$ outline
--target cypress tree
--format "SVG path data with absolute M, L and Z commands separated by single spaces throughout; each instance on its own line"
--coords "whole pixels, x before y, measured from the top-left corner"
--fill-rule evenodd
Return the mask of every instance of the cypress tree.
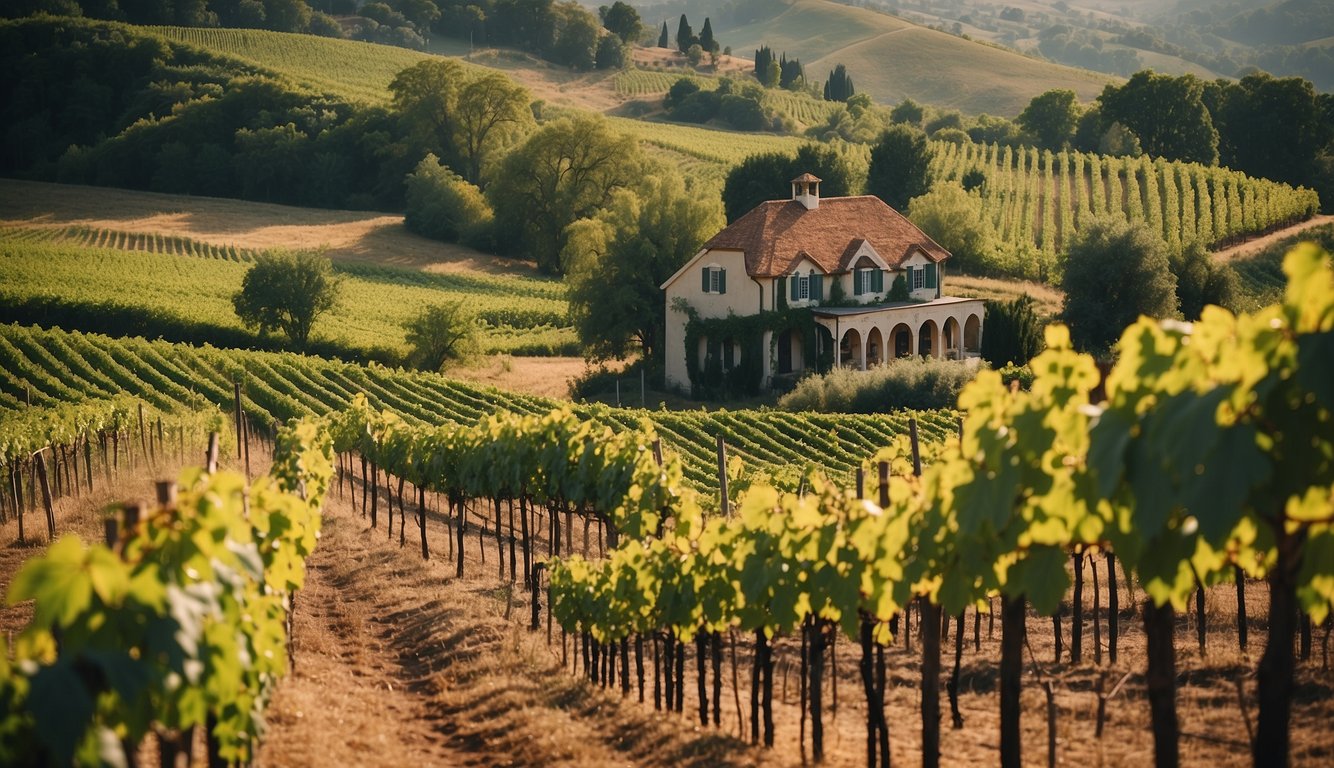
M 707 16 L 697 41 L 703 50 L 707 52 L 716 52 L 721 48 L 715 39 L 712 31 L 710 18 Z
M 662 27 L 660 35 L 658 40 L 657 47 L 665 49 L 670 47 L 669 33 L 666 21 L 664 21 Z
M 823 96 L 825 100 L 846 102 L 855 92 L 852 80 L 843 64 L 838 64 L 825 83 Z
M 677 36 L 677 47 L 680 52 L 685 53 L 697 40 L 689 23 L 685 14 L 682 14 L 679 22 Z

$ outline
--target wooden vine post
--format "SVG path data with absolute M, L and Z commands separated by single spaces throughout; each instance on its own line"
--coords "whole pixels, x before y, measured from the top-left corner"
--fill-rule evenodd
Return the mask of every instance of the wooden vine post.
M 925 768 L 931 768 L 939 765 L 940 751 L 940 671 L 942 612 L 940 606 L 923 596 L 918 599 L 922 637 L 921 658 L 921 699 L 922 763 Z M 922 472 L 918 428 L 916 418 L 909 418 L 909 432 L 914 476 L 920 478 Z
M 45 513 L 49 540 L 54 540 L 56 531 L 54 508 L 51 490 L 49 482 L 47 464 L 44 456 L 45 448 L 34 454 L 33 459 L 41 493 L 43 506 Z

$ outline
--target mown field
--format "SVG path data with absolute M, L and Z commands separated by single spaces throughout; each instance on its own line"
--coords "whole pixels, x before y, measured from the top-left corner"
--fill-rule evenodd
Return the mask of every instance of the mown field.
M 1017 115 L 1035 95 L 1054 88 L 1074 90 L 1083 102 L 1092 100 L 1113 77 L 1026 57 L 1016 52 L 950 35 L 867 9 L 820 0 L 795 0 L 779 11 L 742 26 L 718 29 L 717 37 L 741 56 L 767 44 L 774 52 L 801 59 L 808 79 L 823 82 L 838 63 L 845 64 L 857 90 L 871 95 L 879 103 L 895 104 L 905 98 L 942 107 L 956 108 L 968 114 Z

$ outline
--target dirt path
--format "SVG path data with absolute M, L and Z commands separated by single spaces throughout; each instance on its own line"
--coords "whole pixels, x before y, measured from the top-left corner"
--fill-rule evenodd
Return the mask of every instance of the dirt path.
M 1213 253 L 1214 258 L 1219 261 L 1229 261 L 1261 250 L 1278 241 L 1312 228 L 1334 223 L 1334 215 L 1318 215 L 1310 219 L 1225 249 Z
M 277 690 L 270 707 L 270 729 L 258 754 L 257 765 L 458 766 L 469 762 L 446 744 L 419 684 L 395 659 L 389 648 L 394 628 L 374 611 L 366 589 L 343 590 L 337 583 L 337 561 L 346 554 L 340 538 L 341 529 L 335 528 L 320 546 L 309 563 L 307 586 L 299 595 L 294 627 L 296 670 Z

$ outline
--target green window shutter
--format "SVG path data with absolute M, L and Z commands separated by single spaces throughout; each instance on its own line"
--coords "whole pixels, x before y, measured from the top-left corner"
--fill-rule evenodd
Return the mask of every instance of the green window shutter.
M 799 300 L 799 277 L 795 272 L 789 280 L 790 294 L 790 300 L 795 301 Z
M 905 274 L 906 286 L 910 294 L 914 289 L 914 267 L 908 265 L 905 269 Z
M 726 294 L 726 269 L 719 269 L 719 294 Z
M 925 268 L 925 274 L 924 287 L 930 289 L 935 289 L 936 287 L 937 266 L 933 263 L 928 263 Z
M 862 270 L 858 269 L 854 269 L 851 274 L 853 282 L 854 295 L 859 297 L 862 293 L 862 280 L 861 278 Z
M 881 293 L 884 289 L 884 275 L 883 271 L 879 269 L 875 269 L 872 273 L 872 291 L 875 293 Z
M 702 269 L 702 291 L 706 293 L 710 292 L 710 268 L 706 267 Z
M 823 275 L 812 274 L 810 280 L 810 298 L 814 301 L 818 302 L 823 300 Z

